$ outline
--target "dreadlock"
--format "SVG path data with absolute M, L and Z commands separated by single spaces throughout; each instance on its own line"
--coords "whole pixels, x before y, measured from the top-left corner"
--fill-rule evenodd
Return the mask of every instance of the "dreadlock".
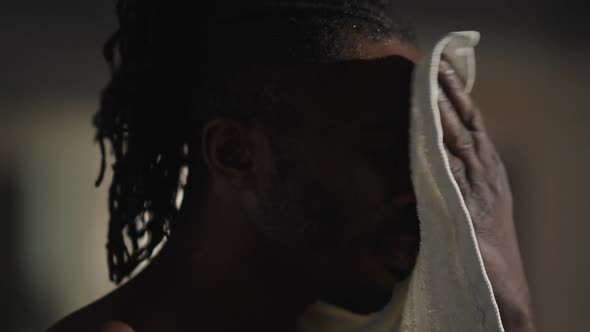
M 206 169 L 199 157 L 202 124 L 214 116 L 225 115 L 243 118 L 257 116 L 247 110 L 267 110 L 278 98 L 271 98 L 271 91 L 279 90 L 277 82 L 269 78 L 277 69 L 261 70 L 261 63 L 269 64 L 279 59 L 319 61 L 337 57 L 337 32 L 347 28 L 372 37 L 392 36 L 407 41 L 413 39 L 412 31 L 392 18 L 387 0 L 366 0 L 350 1 L 340 0 L 308 1 L 278 0 L 271 2 L 247 1 L 200 4 L 181 1 L 143 0 L 119 0 L 117 4 L 118 28 L 106 42 L 103 52 L 112 76 L 102 93 L 100 107 L 93 120 L 102 156 L 101 169 L 95 186 L 101 185 L 106 168 L 106 152 L 105 141 L 109 141 L 114 158 L 112 182 L 109 191 L 108 206 L 110 215 L 107 245 L 109 276 L 117 284 L 130 275 L 140 263 L 152 257 L 154 250 L 179 226 L 177 194 L 184 188 L 180 180 L 181 170 L 190 168 L 192 185 L 199 186 L 206 180 Z M 236 49 L 242 52 L 236 57 Z

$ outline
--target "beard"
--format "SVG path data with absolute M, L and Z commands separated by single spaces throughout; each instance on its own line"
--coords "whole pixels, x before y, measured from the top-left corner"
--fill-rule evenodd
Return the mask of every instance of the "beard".
M 351 225 L 354 221 L 346 217 L 346 211 L 334 201 L 322 185 L 321 179 L 314 175 L 312 169 L 302 156 L 287 142 L 275 139 L 272 146 L 274 167 L 267 195 L 263 201 L 262 216 L 258 221 L 258 228 L 275 253 L 288 253 L 287 257 L 303 263 L 296 263 L 298 269 L 308 276 L 307 280 L 317 292 L 318 299 L 360 313 L 379 311 L 391 299 L 391 285 L 373 281 L 373 268 L 366 268 L 367 248 L 368 241 L 359 241 L 355 237 L 358 233 L 350 230 L 356 228 Z
M 339 245 L 342 241 L 346 224 L 346 220 L 341 210 L 326 197 L 330 197 L 321 184 L 321 179 L 315 176 L 308 164 L 299 152 L 294 149 L 292 144 L 282 139 L 272 139 L 273 165 L 270 186 L 264 196 L 259 225 L 268 241 L 276 246 L 294 250 L 320 250 L 324 248 L 332 248 Z

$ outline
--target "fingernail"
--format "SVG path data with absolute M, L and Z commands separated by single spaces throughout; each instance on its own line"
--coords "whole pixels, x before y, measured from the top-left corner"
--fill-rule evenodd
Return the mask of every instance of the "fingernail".
M 446 75 L 450 75 L 454 73 L 455 72 L 453 68 L 450 64 L 450 63 L 444 60 L 441 60 L 440 66 L 442 70 L 442 73 Z

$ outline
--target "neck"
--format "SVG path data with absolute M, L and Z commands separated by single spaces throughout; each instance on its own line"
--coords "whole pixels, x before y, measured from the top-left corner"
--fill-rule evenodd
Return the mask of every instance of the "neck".
M 185 213 L 186 218 L 181 234 L 174 234 L 158 256 L 133 282 L 136 290 L 133 302 L 139 302 L 133 308 L 141 317 L 129 317 L 130 324 L 139 331 L 159 330 L 156 326 L 161 326 L 163 330 L 251 330 L 286 330 L 293 329 L 298 318 L 313 299 L 301 273 L 297 260 L 270 247 L 238 211 L 232 211 L 213 200 L 202 206 L 207 208 Z M 148 322 L 153 319 L 158 322 Z

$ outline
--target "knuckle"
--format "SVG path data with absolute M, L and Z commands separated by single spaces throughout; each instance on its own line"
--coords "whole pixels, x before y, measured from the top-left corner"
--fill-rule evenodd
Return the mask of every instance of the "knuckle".
M 464 173 L 464 167 L 463 163 L 457 160 L 455 159 L 457 158 L 452 158 L 452 159 L 450 162 L 450 167 L 452 174 L 456 176 L 465 174 Z
M 482 146 L 486 148 L 484 149 L 491 150 L 495 150 L 492 142 L 490 138 L 486 132 L 476 129 L 471 131 L 471 134 L 475 140 L 479 141 Z
M 450 65 L 447 61 L 446 59 L 441 59 L 440 63 L 439 64 L 439 72 L 443 73 L 443 72 L 447 71 L 450 67 Z
M 466 125 L 471 131 L 475 131 L 476 126 L 475 123 L 476 116 L 474 107 L 473 106 L 472 102 L 468 101 L 466 108 L 466 110 L 464 113 L 464 121 Z
M 452 111 L 453 107 L 449 99 L 444 94 L 442 94 L 439 95 L 438 103 L 441 110 L 445 112 L 449 112 Z
M 474 146 L 474 139 L 468 134 L 458 135 L 457 137 L 454 145 L 456 149 L 463 152 L 471 150 L 473 150 Z

